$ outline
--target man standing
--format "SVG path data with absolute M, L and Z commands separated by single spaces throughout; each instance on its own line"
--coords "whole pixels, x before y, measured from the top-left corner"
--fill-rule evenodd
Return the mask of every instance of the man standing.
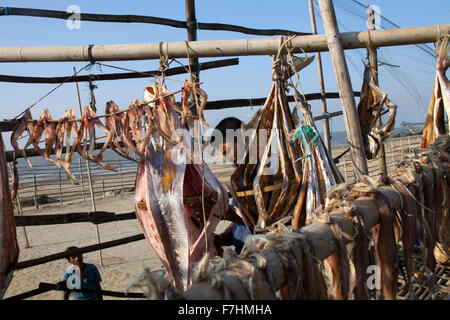
M 92 289 L 97 289 L 101 290 L 100 282 L 102 281 L 100 274 L 96 266 L 93 264 L 84 263 L 83 260 L 82 254 L 67 256 L 68 261 L 71 265 L 65 272 L 62 277 L 62 281 L 66 281 L 68 288 L 83 289 L 87 288 Z M 76 300 L 103 300 L 103 295 L 93 293 L 71 292 L 67 292 L 65 291 L 63 295 L 63 300 L 69 300 L 70 294 Z M 74 246 L 66 248 L 66 251 L 71 251 L 79 248 Z

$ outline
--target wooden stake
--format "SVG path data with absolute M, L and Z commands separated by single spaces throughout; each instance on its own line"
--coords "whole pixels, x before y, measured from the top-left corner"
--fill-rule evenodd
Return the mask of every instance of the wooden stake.
M 327 39 L 327 42 L 331 57 L 341 100 L 346 129 L 350 144 L 350 151 L 356 171 L 358 175 L 367 175 L 368 171 L 366 158 L 364 150 L 364 145 L 354 97 L 348 69 L 345 58 L 343 47 L 339 36 L 339 32 L 333 5 L 331 0 L 319 0 L 320 9 Z
M 61 168 L 58 168 L 59 184 L 59 188 L 60 202 L 60 206 L 62 206 L 62 191 L 61 176 Z
M 121 161 L 119 157 L 118 161 L 119 171 L 121 185 L 122 195 L 124 191 L 123 175 L 122 177 Z
M 91 198 L 92 205 L 92 209 L 95 213 L 96 209 L 95 196 L 92 182 L 92 178 L 90 169 L 90 165 L 88 160 L 86 160 L 86 164 L 87 168 L 89 185 Z M 81 101 L 79 91 L 78 83 L 76 82 L 75 81 L 77 95 L 80 114 L 80 118 L 82 114 L 82 112 Z M 99 227 L 100 226 L 96 225 L 96 230 L 98 245 L 101 242 L 100 237 Z M 102 252 L 99 249 L 99 258 L 101 266 L 103 266 Z M 77 68 L 73 67 L 74 74 L 76 74 L 76 69 Z M 85 137 L 85 144 L 87 139 Z
M 77 159 L 79 160 L 79 167 L 81 183 L 81 189 L 83 200 L 84 203 L 86 201 L 85 197 L 84 184 L 83 172 L 82 167 L 81 159 Z
M 18 192 L 17 192 L 16 196 L 15 202 L 17 210 L 20 216 L 23 217 L 23 214 L 20 202 L 20 200 Z M 25 226 L 23 226 L 23 230 L 25 241 L 25 248 L 31 248 L 28 238 Z M 12 178 L 13 172 L 12 164 L 10 163 L 9 162 L 9 167 L 11 176 Z
M 376 84 L 379 85 L 378 69 L 377 48 L 371 46 L 368 47 L 370 61 L 370 65 L 372 69 L 372 75 Z M 387 175 L 387 166 L 386 162 L 385 147 L 383 142 L 380 146 L 378 155 L 380 170 L 381 173 Z M 368 24 L 369 30 L 375 30 L 375 22 L 374 11 L 371 6 L 367 6 L 368 20 Z M 380 129 L 382 124 L 381 116 L 376 120 L 376 124 Z
M 318 72 L 319 81 L 319 85 L 321 97 L 322 111 L 323 114 L 328 114 L 327 109 L 325 93 L 322 64 L 321 59 L 321 54 L 317 51 L 316 57 Z M 331 136 L 329 123 L 329 119 L 325 118 L 323 121 L 324 139 L 325 145 L 331 153 Z M 313 36 L 317 34 L 316 24 L 314 10 L 314 5 L 312 0 L 309 0 L 309 7 L 310 17 Z
M 33 175 L 34 191 L 34 195 L 35 209 L 37 209 L 38 211 L 39 208 L 37 194 L 37 182 L 35 172 Z

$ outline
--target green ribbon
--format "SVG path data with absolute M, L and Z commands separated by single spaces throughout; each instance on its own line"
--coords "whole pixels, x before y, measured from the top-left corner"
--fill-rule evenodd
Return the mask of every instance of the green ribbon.
M 310 145 L 316 141 L 317 141 L 320 136 L 318 132 L 311 126 L 307 125 L 302 125 L 294 132 L 292 140 L 297 139 L 302 144 L 302 148 L 308 153 L 306 155 L 296 160 L 297 161 L 308 157 L 311 156 L 311 150 Z

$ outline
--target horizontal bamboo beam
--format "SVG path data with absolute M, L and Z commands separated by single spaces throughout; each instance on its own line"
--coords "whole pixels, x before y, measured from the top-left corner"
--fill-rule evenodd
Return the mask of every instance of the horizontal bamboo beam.
M 78 76 L 52 77 L 28 77 L 8 75 L 0 75 L 0 82 L 25 83 L 47 83 L 54 84 L 76 82 L 86 82 L 91 80 L 95 81 L 112 80 L 132 79 L 154 77 L 162 74 L 159 70 L 153 70 L 149 71 L 120 73 L 102 74 L 94 74 Z M 233 59 L 228 59 L 205 62 L 201 63 L 200 66 L 202 71 L 210 69 L 228 66 L 237 65 L 239 64 L 239 58 L 231 58 Z M 164 73 L 165 76 L 171 76 L 180 74 L 189 73 L 189 68 L 195 69 L 199 66 L 187 65 L 176 67 L 167 69 Z
M 160 59 L 161 54 L 170 58 L 186 58 L 241 56 L 277 54 L 280 46 L 280 37 L 268 38 L 228 40 L 194 41 L 187 42 L 171 42 L 109 45 L 55 46 L 0 47 L 0 62 L 48 62 L 81 61 L 108 61 Z M 392 46 L 434 42 L 440 35 L 450 33 L 450 24 L 442 25 L 380 30 L 368 30 L 357 32 L 340 33 L 340 39 L 342 43 L 343 49 L 349 49 L 366 48 L 369 42 L 374 47 Z M 326 35 L 316 35 L 298 36 L 290 41 L 290 45 L 293 49 L 291 53 L 315 52 L 328 51 Z
M 83 254 L 86 253 L 100 250 L 121 245 L 145 239 L 145 236 L 142 234 L 132 236 L 123 238 L 102 243 L 83 247 L 69 251 L 66 251 L 38 258 L 20 262 L 18 262 L 15 268 L 17 270 L 31 267 L 53 261 L 65 258 L 71 255 Z
M 208 101 L 205 107 L 205 110 L 212 110 L 228 108 L 242 107 L 259 106 L 264 104 L 267 98 L 266 96 L 261 98 L 234 99 Z M 305 100 L 309 101 L 312 100 L 317 100 L 322 99 L 322 95 L 319 93 L 312 93 L 310 94 L 305 94 Z M 339 92 L 329 92 L 325 94 L 325 98 L 330 99 L 339 99 Z M 287 96 L 288 102 L 295 102 L 295 99 L 293 95 Z M 361 93 L 355 91 L 354 95 L 359 97 Z
M 187 29 L 188 27 L 186 21 L 176 20 L 150 16 L 134 15 L 120 15 L 102 14 L 80 13 L 77 18 L 81 21 L 100 22 L 134 23 L 142 23 L 163 25 L 178 28 Z M 255 35 L 265 35 L 269 36 L 278 35 L 308 35 L 308 33 L 282 29 L 261 29 L 249 28 L 235 25 L 216 23 L 208 23 L 196 22 L 196 28 L 203 30 L 216 30 L 236 32 Z M 0 15 L 21 16 L 52 18 L 67 20 L 73 15 L 73 13 L 64 11 L 48 10 L 28 8 L 2 7 L 0 11 Z

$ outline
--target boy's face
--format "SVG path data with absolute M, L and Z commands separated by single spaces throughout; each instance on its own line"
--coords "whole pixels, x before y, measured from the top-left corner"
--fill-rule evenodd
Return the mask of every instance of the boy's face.
M 223 159 L 228 163 L 233 163 L 235 166 L 237 163 L 237 144 L 233 142 L 226 142 L 221 145 L 221 149 L 220 150 L 222 151 Z
M 69 263 L 73 264 L 74 265 L 80 266 L 83 262 L 83 258 L 81 254 L 80 255 L 72 256 L 69 257 Z

